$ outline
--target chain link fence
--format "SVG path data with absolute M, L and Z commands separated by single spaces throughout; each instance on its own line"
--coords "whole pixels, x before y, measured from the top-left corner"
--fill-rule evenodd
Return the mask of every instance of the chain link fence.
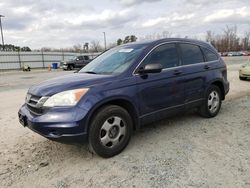
M 89 55 L 91 59 L 92 58 L 96 57 L 99 53 L 88 53 L 82 54 L 78 53 L 54 52 L 0 52 L 0 71 L 13 70 L 21 70 L 25 66 L 23 65 L 28 65 L 32 68 L 46 68 L 53 63 L 57 63 L 59 67 L 60 66 L 60 62 L 69 60 L 71 58 L 78 55 Z

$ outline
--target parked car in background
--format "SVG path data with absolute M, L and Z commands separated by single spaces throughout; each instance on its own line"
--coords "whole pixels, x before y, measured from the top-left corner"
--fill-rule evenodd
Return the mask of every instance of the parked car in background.
M 227 68 L 225 63 L 214 48 L 210 44 L 200 41 L 187 39 L 169 38 L 160 40 L 129 43 L 113 48 L 100 55 L 76 73 L 52 79 L 31 87 L 28 91 L 25 102 L 20 109 L 18 113 L 19 120 L 22 125 L 47 138 L 54 140 L 70 139 L 75 138 L 88 141 L 90 149 L 102 157 L 111 157 L 121 152 L 128 144 L 133 131 L 146 124 L 177 114 L 181 115 L 186 111 L 196 108 L 199 114 L 207 118 L 215 117 L 219 113 L 222 102 L 229 90 L 229 83 L 227 79 Z
M 229 56 L 242 56 L 241 52 L 230 52 L 226 55 Z
M 245 51 L 240 53 L 242 54 L 240 55 L 245 56 L 250 56 L 250 52 Z
M 242 66 L 239 71 L 239 79 L 241 80 L 245 80 L 249 78 L 250 78 L 250 62 L 249 62 L 246 64 L 242 65 Z
M 223 52 L 222 51 L 221 56 L 228 56 L 228 52 Z
M 64 71 L 65 70 L 72 70 L 76 68 L 81 68 L 87 65 L 91 60 L 89 56 L 87 55 L 83 55 L 79 56 L 76 56 L 71 59 L 67 60 L 69 61 L 64 61 L 60 63 Z

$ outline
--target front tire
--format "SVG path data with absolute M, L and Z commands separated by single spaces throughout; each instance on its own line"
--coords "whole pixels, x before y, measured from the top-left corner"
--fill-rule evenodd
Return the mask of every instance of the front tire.
M 69 70 L 73 70 L 74 68 L 74 66 L 72 65 L 68 65 L 67 69 Z
M 201 116 L 209 118 L 214 117 L 219 113 L 221 106 L 221 100 L 222 96 L 221 91 L 216 85 L 212 85 L 208 88 L 205 99 L 202 105 L 199 110 L 199 113 Z
M 90 149 L 101 157 L 108 158 L 118 154 L 128 145 L 131 136 L 132 130 L 132 121 L 131 117 L 127 111 L 123 108 L 119 106 L 113 105 L 108 105 L 110 106 L 105 106 L 98 111 L 92 121 L 90 125 L 89 132 L 89 145 Z

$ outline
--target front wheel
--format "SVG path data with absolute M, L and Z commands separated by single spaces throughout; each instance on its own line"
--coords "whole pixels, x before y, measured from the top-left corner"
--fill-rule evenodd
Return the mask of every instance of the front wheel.
M 97 112 L 90 125 L 89 132 L 89 143 L 90 149 L 101 157 L 108 158 L 118 154 L 126 147 L 129 142 L 131 136 L 132 130 L 132 121 L 131 117 L 127 111 L 123 108 L 119 106 L 114 105 L 110 105 L 102 108 Z
M 69 70 L 73 70 L 74 68 L 74 66 L 72 65 L 68 65 L 67 68 Z
M 215 85 L 211 85 L 208 89 L 205 99 L 202 105 L 199 110 L 199 113 L 201 116 L 209 118 L 214 117 L 217 115 L 220 110 L 221 106 L 221 97 L 222 99 L 221 90 Z

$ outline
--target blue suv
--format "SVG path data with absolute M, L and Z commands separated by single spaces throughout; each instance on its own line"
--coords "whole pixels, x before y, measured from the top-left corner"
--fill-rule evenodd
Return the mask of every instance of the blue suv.
M 145 124 L 196 108 L 199 114 L 208 118 L 216 116 L 220 110 L 221 104 L 229 90 L 229 83 L 227 79 L 227 70 L 226 65 L 217 52 L 210 44 L 195 40 L 173 38 L 127 44 L 110 49 L 92 61 L 77 73 L 49 80 L 32 87 L 28 91 L 25 103 L 20 109 L 18 114 L 20 123 L 41 135 L 52 140 L 63 141 L 72 138 L 88 141 L 90 147 L 94 152 L 103 157 L 111 157 L 121 152 L 128 144 L 133 130 L 136 130 Z

